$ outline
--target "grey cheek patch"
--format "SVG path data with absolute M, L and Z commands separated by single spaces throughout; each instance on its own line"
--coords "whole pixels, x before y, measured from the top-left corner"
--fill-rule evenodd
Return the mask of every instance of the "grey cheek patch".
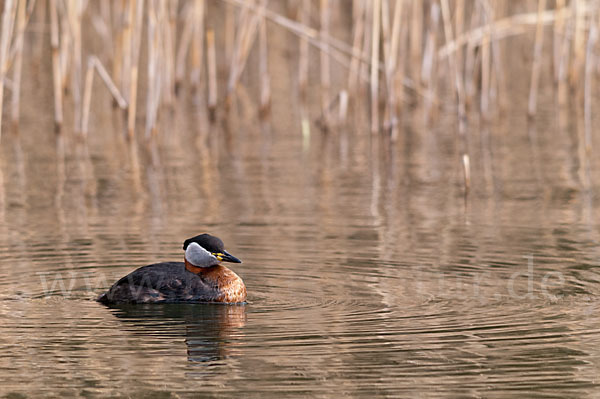
M 192 241 L 188 246 L 185 252 L 185 256 L 188 262 L 195 266 L 200 267 L 208 267 L 213 266 L 219 264 L 218 259 L 211 254 L 211 253 L 207 251 L 198 244 Z

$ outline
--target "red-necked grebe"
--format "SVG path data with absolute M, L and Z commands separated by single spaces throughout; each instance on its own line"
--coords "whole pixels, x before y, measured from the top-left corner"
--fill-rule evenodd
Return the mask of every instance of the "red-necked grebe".
M 107 304 L 130 303 L 165 303 L 188 302 L 207 302 L 240 303 L 246 301 L 246 288 L 241 278 L 227 267 L 220 265 L 221 261 L 241 263 L 239 259 L 225 251 L 223 242 L 217 237 L 206 234 L 202 234 L 184 241 L 183 248 L 185 252 L 184 262 L 166 262 L 153 264 L 139 268 L 116 282 L 109 290 L 98 297 L 99 302 Z

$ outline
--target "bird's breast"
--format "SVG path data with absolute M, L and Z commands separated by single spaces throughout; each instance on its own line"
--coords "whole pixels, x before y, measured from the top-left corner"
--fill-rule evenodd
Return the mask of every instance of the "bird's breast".
M 245 285 L 240 277 L 236 273 L 224 266 L 220 265 L 202 270 L 199 276 L 202 280 L 215 289 L 216 293 L 215 301 L 219 302 L 234 303 L 245 302 L 247 294 Z

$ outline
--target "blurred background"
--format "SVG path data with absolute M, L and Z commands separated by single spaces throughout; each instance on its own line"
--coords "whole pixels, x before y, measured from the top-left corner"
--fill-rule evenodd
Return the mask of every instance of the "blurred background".
M 599 287 L 599 159 L 593 155 L 597 147 L 600 1 L 383 0 L 0 0 L 0 114 L 0 397 L 186 397 L 207 396 L 374 397 L 597 397 L 600 359 Z M 223 238 L 227 250 L 245 262 L 231 267 L 245 280 L 249 295 L 245 306 L 176 305 L 104 307 L 93 300 L 118 278 L 147 263 L 183 259 L 182 241 L 205 231 Z

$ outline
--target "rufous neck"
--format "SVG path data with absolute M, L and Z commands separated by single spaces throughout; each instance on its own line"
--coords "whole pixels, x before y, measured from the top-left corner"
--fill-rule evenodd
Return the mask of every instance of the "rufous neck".
M 186 259 L 184 257 L 185 269 L 195 274 L 200 274 L 200 275 L 212 269 L 217 265 L 209 267 L 199 267 L 192 264 Z
M 202 274 L 203 268 L 195 266 L 188 261 L 188 260 L 184 258 L 185 266 L 186 270 L 187 270 L 195 274 Z

